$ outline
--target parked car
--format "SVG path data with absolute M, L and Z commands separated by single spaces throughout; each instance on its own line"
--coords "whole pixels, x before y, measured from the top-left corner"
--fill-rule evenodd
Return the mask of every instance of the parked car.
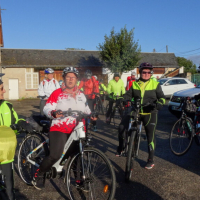
M 160 84 L 165 96 L 167 97 L 171 97 L 171 95 L 175 92 L 182 90 L 191 88 L 195 88 L 196 86 L 196 85 L 188 80 L 189 79 L 184 78 L 180 78 L 176 77 L 177 78 L 167 78 L 159 79 Z
M 198 94 L 200 93 L 200 85 L 195 88 L 188 89 L 176 92 L 172 95 L 168 104 L 168 108 L 171 113 L 178 117 L 181 115 L 181 109 L 183 108 L 179 108 L 181 99 L 184 97 L 193 97 Z

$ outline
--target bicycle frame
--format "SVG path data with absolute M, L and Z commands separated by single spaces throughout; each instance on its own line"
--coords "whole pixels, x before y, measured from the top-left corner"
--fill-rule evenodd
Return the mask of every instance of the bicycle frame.
M 85 178 L 84 172 L 83 159 L 83 151 L 82 138 L 83 140 L 86 136 L 86 134 L 84 130 L 84 126 L 83 122 L 79 122 L 77 126 L 76 126 L 74 130 L 70 135 L 70 136 L 67 141 L 64 147 L 63 153 L 62 154 L 60 158 L 52 167 L 56 169 L 57 173 L 62 172 L 64 165 L 60 164 L 63 159 L 63 158 L 67 152 L 73 141 L 79 141 L 79 147 L 82 159 L 80 160 L 82 160 L 83 178 Z M 38 146 L 31 152 L 27 155 L 27 161 L 33 165 L 39 168 L 40 165 L 34 161 L 31 160 L 31 155 L 39 149 L 46 143 L 49 143 L 49 139 L 46 140 Z M 42 151 L 41 151 L 37 154 L 39 155 Z

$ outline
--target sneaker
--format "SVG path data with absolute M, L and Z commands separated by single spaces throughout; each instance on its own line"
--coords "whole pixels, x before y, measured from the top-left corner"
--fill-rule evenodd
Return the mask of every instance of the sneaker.
M 122 152 L 116 152 L 115 156 L 117 157 L 121 157 L 123 155 Z
M 148 159 L 147 163 L 145 167 L 147 169 L 152 169 L 155 165 L 153 160 Z
M 34 175 L 32 182 L 31 182 L 36 189 L 41 190 L 43 187 L 44 189 L 45 179 L 45 173 L 41 172 L 40 169 L 37 169 Z
M 110 117 L 107 117 L 106 119 L 106 123 L 110 124 Z
M 89 192 L 89 185 L 86 181 L 76 180 L 76 188 L 85 192 Z

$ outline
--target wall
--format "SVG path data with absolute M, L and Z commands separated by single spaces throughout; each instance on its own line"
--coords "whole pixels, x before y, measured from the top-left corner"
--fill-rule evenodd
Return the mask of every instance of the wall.
M 19 98 L 27 98 L 31 97 L 36 98 L 38 94 L 37 92 L 37 88 L 36 90 L 26 90 L 25 77 L 25 68 L 5 68 L 7 69 L 2 69 L 2 73 L 6 73 L 5 74 L 2 78 L 2 79 L 4 83 L 4 87 L 6 91 L 5 96 L 4 94 L 5 99 L 9 99 L 9 79 L 18 79 L 19 87 Z

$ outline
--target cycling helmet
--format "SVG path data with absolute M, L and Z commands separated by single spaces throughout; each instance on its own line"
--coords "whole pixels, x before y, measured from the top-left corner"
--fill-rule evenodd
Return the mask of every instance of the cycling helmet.
M 114 79 L 116 77 L 120 77 L 119 73 L 115 73 L 114 75 Z
M 91 70 L 87 70 L 86 69 L 85 76 L 87 79 L 91 79 L 92 75 L 92 74 Z
M 63 80 L 59 80 L 59 85 L 62 86 Z
M 133 71 L 132 70 L 131 75 L 135 75 L 134 76 L 137 74 Z
M 1 77 L 5 75 L 4 73 L 0 73 L 0 77 Z M 0 78 L 0 86 L 3 82 Z
M 98 79 L 96 75 L 94 75 L 95 79 L 97 80 Z
M 45 75 L 46 74 L 50 74 L 54 73 L 54 70 L 52 68 L 48 68 L 44 70 Z
M 139 72 L 140 72 L 144 69 L 148 69 L 153 70 L 153 66 L 149 63 L 146 62 L 142 63 L 141 63 L 139 67 Z
M 67 73 L 74 73 L 78 78 L 79 72 L 76 68 L 75 68 L 71 66 L 70 67 L 66 67 L 63 71 L 62 74 L 63 78 Z

